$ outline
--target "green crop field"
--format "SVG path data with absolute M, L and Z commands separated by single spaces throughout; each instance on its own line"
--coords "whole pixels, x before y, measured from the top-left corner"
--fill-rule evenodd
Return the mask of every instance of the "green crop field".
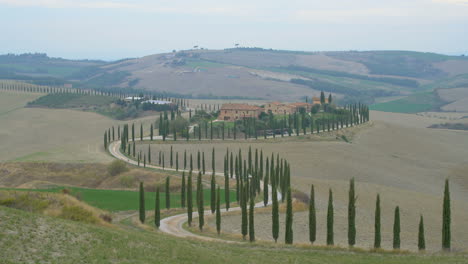
M 369 109 L 373 110 L 386 112 L 405 113 L 414 113 L 427 111 L 434 110 L 439 107 L 441 103 L 433 92 L 426 92 L 422 93 L 419 93 L 408 96 L 408 97 L 392 101 L 371 105 Z
M 74 108 L 81 107 L 98 106 L 107 105 L 116 100 L 116 98 L 108 96 L 98 95 L 88 95 L 68 93 L 58 93 L 54 94 L 49 94 L 41 97 L 37 99 L 30 103 L 31 106 L 40 106 L 52 108 Z
M 59 193 L 66 188 L 70 190 L 72 195 L 79 197 L 83 201 L 95 207 L 110 211 L 115 211 L 138 210 L 139 206 L 139 192 L 135 191 L 115 190 L 93 189 L 73 187 L 55 187 L 48 189 L 17 189 L 7 188 L 9 189 L 1 188 L 5 190 L 30 191 Z M 155 192 L 145 192 L 145 204 L 147 210 L 153 210 L 155 205 Z M 181 193 L 170 193 L 170 200 L 171 208 L 177 208 L 181 207 Z M 205 205 L 210 205 L 210 190 L 206 188 L 204 191 L 204 201 Z M 161 200 L 161 207 L 165 209 L 165 193 L 161 192 L 160 196 Z M 230 201 L 235 201 L 235 192 L 231 191 L 230 194 Z M 224 188 L 221 191 L 221 202 L 224 203 Z M 195 201 L 195 196 L 196 192 L 194 188 L 193 193 L 193 200 Z

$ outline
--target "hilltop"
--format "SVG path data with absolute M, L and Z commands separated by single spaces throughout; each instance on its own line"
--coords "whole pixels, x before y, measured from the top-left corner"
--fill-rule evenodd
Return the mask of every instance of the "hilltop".
M 98 89 L 121 89 L 129 91 L 164 93 L 192 98 L 231 99 L 299 100 L 307 96 L 318 95 L 321 90 L 334 94 L 343 103 L 360 100 L 369 103 L 392 101 L 416 94 L 432 93 L 434 103 L 424 105 L 424 110 L 438 110 L 442 106 L 448 104 L 458 106 L 457 101 L 465 98 L 465 89 L 468 85 L 468 58 L 461 56 L 451 56 L 438 54 L 407 51 L 373 51 L 309 52 L 276 50 L 256 48 L 236 48 L 220 50 L 185 50 L 111 62 L 83 60 L 77 61 L 49 58 L 44 55 L 15 56 L 11 55 L 0 56 L 0 70 L 20 78 L 54 78 L 57 82 L 72 83 L 74 87 L 84 87 Z M 454 94 L 463 96 L 453 100 Z M 453 110 L 454 106 L 445 109 Z M 450 88 L 450 91 L 440 90 Z

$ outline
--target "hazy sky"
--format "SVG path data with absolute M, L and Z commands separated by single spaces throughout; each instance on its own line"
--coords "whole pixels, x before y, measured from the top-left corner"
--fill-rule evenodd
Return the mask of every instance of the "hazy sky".
M 211 0 L 57 0 L 0 0 L 0 53 L 46 52 L 51 56 L 71 58 L 115 59 L 129 57 L 137 57 L 156 53 L 189 48 L 195 45 L 207 48 L 216 49 L 231 47 L 237 42 L 242 46 L 255 46 L 267 48 L 314 51 L 327 50 L 411 50 L 450 53 L 468 52 L 468 0 L 267 0 L 239 0 L 233 1 Z

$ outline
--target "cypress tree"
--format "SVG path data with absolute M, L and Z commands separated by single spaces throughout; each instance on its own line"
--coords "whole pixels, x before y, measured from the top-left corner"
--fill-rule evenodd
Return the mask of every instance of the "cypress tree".
M 316 218 L 315 199 L 315 195 L 314 184 L 313 186 L 312 184 L 310 193 L 309 210 L 309 241 L 313 244 L 316 240 Z
M 192 222 L 193 204 L 192 185 L 192 172 L 190 169 L 187 181 L 187 208 L 188 220 L 188 224 L 190 227 Z
M 272 235 L 276 244 L 279 234 L 279 212 L 277 192 L 276 188 L 273 185 L 272 190 Z
M 447 178 L 445 182 L 444 194 L 443 207 L 442 228 L 442 246 L 443 250 L 448 251 L 450 251 L 451 245 L 451 216 L 450 199 L 449 182 Z
M 234 160 L 233 155 L 233 154 L 231 151 L 230 158 L 230 167 L 229 165 L 230 173 L 230 178 L 233 178 L 234 173 L 234 169 L 233 158 Z
M 171 144 L 170 151 L 170 166 L 172 169 L 173 165 L 173 147 Z
M 170 209 L 170 177 L 167 177 L 166 180 L 166 190 L 165 194 L 166 198 L 166 209 Z
M 154 133 L 153 124 L 151 124 L 150 129 L 150 140 L 153 141 L 153 135 L 154 137 L 153 131 Z
M 202 170 L 203 174 L 206 174 L 205 165 L 205 156 L 203 151 L 202 154 Z
M 187 154 L 185 149 L 184 151 L 184 159 L 183 157 L 184 170 L 186 170 L 187 164 Z
M 160 191 L 158 186 L 156 190 L 155 207 L 155 224 L 158 229 L 160 226 L 160 221 L 161 217 L 160 212 Z
M 186 200 L 186 185 L 185 172 L 184 170 L 182 175 L 181 192 L 181 207 L 184 208 L 185 208 Z
M 254 242 L 255 241 L 254 216 L 254 198 L 250 199 L 249 217 L 249 240 L 250 242 Z
M 203 230 L 204 222 L 204 202 L 203 187 L 201 179 L 201 172 L 199 172 L 197 184 L 198 203 L 198 208 L 199 224 L 199 228 L 201 232 Z
M 212 153 L 212 172 L 214 176 L 215 173 L 215 150 L 213 146 Z
M 211 176 L 210 187 L 210 204 L 211 212 L 214 213 L 216 209 L 216 188 L 215 175 L 214 172 Z
M 247 206 L 247 193 L 248 191 L 245 185 L 241 184 L 240 188 L 241 192 L 241 230 L 244 241 L 245 240 L 246 236 L 248 232 L 248 225 Z
M 216 207 L 216 227 L 218 235 L 220 234 L 221 228 L 221 216 L 220 199 L 220 189 L 219 185 L 217 190 Z
M 348 245 L 352 248 L 355 244 L 356 240 L 356 236 L 355 215 L 355 204 L 356 200 L 355 191 L 354 179 L 353 177 L 350 181 L 349 197 L 348 208 Z
M 104 147 L 107 151 L 107 144 L 108 146 L 107 139 L 107 131 L 105 131 L 104 136 Z
M 328 202 L 327 219 L 327 245 L 334 245 L 334 215 L 333 200 L 333 196 L 332 191 L 333 190 L 329 189 L 329 198 Z
M 400 249 L 400 213 L 398 205 L 395 209 L 394 216 L 393 236 L 393 249 Z
M 135 132 L 134 123 L 132 123 L 132 141 L 135 142 Z
M 229 177 L 227 173 L 225 176 L 225 203 L 226 211 L 228 211 L 230 207 L 230 193 L 229 188 L 230 190 L 229 183 Z
M 268 168 L 268 157 L 267 159 L 267 172 L 264 177 L 263 180 L 263 198 L 264 206 L 266 207 L 268 205 L 269 195 L 269 185 Z
M 420 219 L 419 225 L 418 238 L 418 248 L 420 251 L 425 250 L 425 241 L 424 226 L 423 217 L 421 214 Z
M 140 141 L 143 141 L 143 126 L 141 122 L 140 131 Z
M 151 148 L 149 143 L 148 148 L 148 164 L 152 163 L 151 162 Z
M 292 189 L 288 188 L 287 193 L 287 199 L 286 218 L 285 237 L 285 243 L 288 244 L 292 244 L 293 242 L 293 229 L 292 231 L 293 218 L 292 203 L 291 190 Z
M 139 193 L 139 219 L 141 223 L 144 223 L 145 221 L 145 204 L 144 191 L 143 182 L 140 182 Z
M 191 153 L 190 156 L 190 171 L 193 171 L 193 158 Z
M 179 169 L 179 156 L 177 151 L 176 153 L 176 171 L 180 170 Z
M 197 153 L 197 166 L 199 172 L 201 168 L 201 155 L 199 150 Z
M 375 231 L 374 244 L 374 248 L 380 248 L 381 246 L 381 218 L 380 213 L 381 215 L 380 208 L 380 195 L 378 194 L 377 196 L 375 212 Z

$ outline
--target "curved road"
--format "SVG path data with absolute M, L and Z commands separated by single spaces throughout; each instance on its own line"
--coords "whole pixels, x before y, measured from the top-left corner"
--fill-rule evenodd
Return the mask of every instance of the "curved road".
M 210 241 L 216 241 L 230 243 L 239 243 L 234 241 L 220 239 L 198 235 L 191 232 L 183 228 L 183 224 L 188 221 L 187 213 L 183 213 L 165 218 L 160 221 L 160 226 L 159 230 L 166 233 L 179 237 L 184 238 L 193 238 L 201 240 Z M 132 159 L 130 159 L 120 152 L 120 141 L 114 141 L 109 144 L 109 151 L 111 155 L 118 159 L 126 162 L 133 165 L 138 165 L 138 162 Z M 163 169 L 162 167 L 157 166 L 149 164 L 145 164 L 147 168 Z M 269 198 L 268 205 L 270 205 L 272 201 L 271 200 L 272 195 L 271 194 L 272 190 L 269 184 Z M 229 211 L 239 211 L 242 209 L 239 207 L 229 208 Z M 263 201 L 255 205 L 256 208 L 260 207 L 264 207 Z M 214 175 L 219 176 L 224 178 L 224 174 L 220 173 L 217 173 Z M 198 212 L 193 212 L 193 218 L 198 217 Z M 205 215 L 212 215 L 211 210 L 205 212 Z M 175 171 L 175 169 L 171 168 L 163 168 L 169 171 Z M 153 139 L 160 140 L 163 138 L 158 136 L 159 137 L 153 137 Z M 228 211 L 225 209 L 221 209 L 221 213 L 225 213 Z M 282 193 L 278 192 L 278 199 L 281 199 L 281 194 Z M 179 169 L 180 172 L 184 171 L 183 169 Z M 193 173 L 197 173 L 199 172 L 194 170 Z M 206 174 L 211 174 L 211 172 L 206 172 Z M 149 139 L 149 137 L 145 137 L 144 139 Z M 261 188 L 263 185 L 261 183 Z M 185 170 L 187 172 L 189 171 Z

